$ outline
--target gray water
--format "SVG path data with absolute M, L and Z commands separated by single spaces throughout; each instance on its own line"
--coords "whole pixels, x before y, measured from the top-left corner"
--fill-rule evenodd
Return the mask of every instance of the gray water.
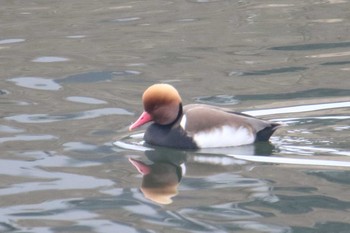
M 0 232 L 42 233 L 115 232 L 220 232 L 327 233 L 350 232 L 350 169 L 350 135 L 350 33 L 349 4 L 348 0 L 310 1 L 235 1 L 213 0 L 161 1 L 66 1 L 8 1 L 2 0 L 0 10 L 0 104 L 1 108 L 0 129 Z M 271 142 L 240 147 L 197 151 L 185 151 L 150 147 L 142 143 L 143 129 L 128 133 L 128 127 L 142 111 L 141 96 L 144 89 L 157 82 L 170 83 L 178 88 L 184 103 L 205 103 L 229 108 L 285 124 L 272 138 Z M 130 157 L 150 166 L 151 173 L 143 177 L 129 161 Z

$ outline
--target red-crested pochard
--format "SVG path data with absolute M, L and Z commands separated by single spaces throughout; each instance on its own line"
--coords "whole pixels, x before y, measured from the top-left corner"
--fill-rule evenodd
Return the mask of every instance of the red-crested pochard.
M 168 84 L 155 84 L 146 89 L 142 97 L 144 111 L 138 119 L 129 127 L 129 131 L 135 129 L 148 122 L 153 122 L 147 129 L 144 135 L 145 142 L 152 145 L 186 149 L 192 149 L 222 147 L 238 146 L 242 145 L 251 144 L 258 141 L 268 141 L 271 136 L 280 124 L 258 119 L 248 115 L 213 106 L 201 104 L 193 104 L 182 106 L 182 100 L 177 90 L 172 86 Z

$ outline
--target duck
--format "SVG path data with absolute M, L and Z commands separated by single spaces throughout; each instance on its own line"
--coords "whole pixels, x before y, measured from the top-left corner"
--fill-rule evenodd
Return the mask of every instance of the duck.
M 155 146 L 168 147 L 180 149 L 191 149 L 214 148 L 239 146 L 251 144 L 262 141 L 269 141 L 271 136 L 281 125 L 281 124 L 259 119 L 244 113 L 235 112 L 229 109 L 203 104 L 189 104 L 183 106 L 181 96 L 175 87 L 169 84 L 160 83 L 152 85 L 145 90 L 142 96 L 142 100 L 144 111 L 135 122 L 130 125 L 129 130 L 131 131 L 136 129 L 147 123 L 152 122 L 145 131 L 144 136 L 144 141 L 148 144 Z

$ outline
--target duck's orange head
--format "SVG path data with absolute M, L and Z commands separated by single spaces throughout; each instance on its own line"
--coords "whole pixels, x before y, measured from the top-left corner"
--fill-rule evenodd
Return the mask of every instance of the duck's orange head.
M 143 107 L 144 105 L 144 111 L 136 122 L 131 125 L 129 129 L 131 130 L 136 128 L 148 122 L 153 121 L 158 124 L 162 125 L 166 125 L 171 123 L 175 121 L 179 113 L 181 106 L 181 98 L 178 92 L 172 85 L 166 84 L 154 84 L 145 90 L 142 97 Z

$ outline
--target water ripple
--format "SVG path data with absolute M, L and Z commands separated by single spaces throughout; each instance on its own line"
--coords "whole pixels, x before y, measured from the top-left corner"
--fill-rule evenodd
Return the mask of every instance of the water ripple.
M 69 142 L 64 144 L 63 143 L 64 150 L 67 151 L 93 151 L 97 149 L 98 147 L 98 146 L 81 142 Z
M 21 183 L 17 183 L 13 185 L 9 185 L 0 189 L 0 196 L 10 195 L 22 193 L 34 192 L 46 190 L 65 190 L 88 189 L 92 189 L 100 187 L 108 187 L 116 184 L 113 181 L 84 175 L 64 172 L 45 171 L 39 168 L 42 167 L 59 167 L 63 165 L 66 166 L 75 166 L 80 162 L 75 163 L 75 161 L 64 156 L 56 156 L 54 157 L 48 156 L 32 161 L 0 160 L 0 174 L 14 176 L 22 176 L 27 177 L 38 178 L 41 180 L 36 182 L 34 181 Z M 90 162 L 86 164 L 81 165 L 83 166 L 95 166 L 99 164 Z
M 9 126 L 5 125 L 0 125 L 0 132 L 7 133 L 20 133 L 25 131 L 25 130 Z
M 114 185 L 114 182 L 106 179 L 101 179 L 89 176 L 73 174 L 73 173 L 54 172 L 49 175 L 47 172 L 42 172 L 38 170 L 35 170 L 35 175 L 28 172 L 22 174 L 28 177 L 33 177 L 50 179 L 54 179 L 56 181 L 46 181 L 34 182 L 18 183 L 15 185 L 10 185 L 7 187 L 0 190 L 0 196 L 17 194 L 21 193 L 25 193 L 41 191 L 48 190 L 66 190 L 89 189 L 93 189 L 101 187 L 106 187 Z
M 7 120 L 11 120 L 22 123 L 48 123 L 69 120 L 80 120 L 98 118 L 98 117 L 114 115 L 133 115 L 133 113 L 121 108 L 101 108 L 103 109 L 98 109 L 83 111 L 82 112 L 70 113 L 60 115 L 38 114 L 23 114 L 6 117 L 4 118 Z
M 56 91 L 60 89 L 61 89 L 61 85 L 58 84 L 54 81 L 50 79 L 38 77 L 20 77 L 16 78 L 9 79 L 7 80 L 13 82 L 18 86 L 34 89 L 43 90 L 47 90 Z
M 58 139 L 58 137 L 51 135 L 15 135 L 17 136 L 5 137 L 1 137 L 0 139 L 0 143 L 8 142 L 21 141 L 42 141 L 53 140 Z
M 286 100 L 295 99 L 306 98 L 337 97 L 350 96 L 350 90 L 348 89 L 342 89 L 322 88 L 318 88 L 316 89 L 310 89 L 302 91 L 290 92 L 285 93 L 267 94 L 245 95 L 237 95 L 236 98 L 240 100 L 273 100 L 288 99 Z
M 66 38 L 71 39 L 79 39 L 86 38 L 86 35 L 68 35 L 70 36 L 66 36 Z
M 32 60 L 32 62 L 45 63 L 60 62 L 69 61 L 70 59 L 64 57 L 48 56 L 44 56 L 42 57 L 38 57 Z
M 247 205 L 251 206 L 260 206 L 269 207 L 277 210 L 281 213 L 296 214 L 303 214 L 311 212 L 316 208 L 328 209 L 339 210 L 346 210 L 350 208 L 350 202 L 346 201 L 342 201 L 336 198 L 318 195 L 306 195 L 296 196 L 282 195 L 278 195 L 279 201 L 274 203 L 270 203 L 258 201 L 254 201 Z
M 197 102 L 206 104 L 219 105 L 232 105 L 240 103 L 238 102 L 240 101 L 236 99 L 235 96 L 223 95 L 218 95 L 214 96 L 206 96 L 196 97 L 195 100 Z
M 5 95 L 10 93 L 6 90 L 2 89 L 0 89 L 0 95 Z
M 326 222 L 322 222 L 314 223 L 316 224 L 312 227 L 293 226 L 292 228 L 292 232 L 316 232 L 320 233 L 323 232 L 327 233 L 330 232 L 334 232 L 345 233 L 349 232 L 350 226 L 350 224 L 348 223 L 341 222 L 335 221 L 328 221 Z
M 196 223 L 196 225 L 192 224 L 193 225 L 188 227 L 193 227 L 195 226 L 198 230 L 198 225 L 202 226 L 207 231 L 224 232 L 235 230 L 246 230 L 250 231 L 252 230 L 260 232 L 267 232 L 282 233 L 289 232 L 289 227 L 280 226 L 273 224 L 269 224 L 260 222 L 254 219 L 263 217 L 261 215 L 255 212 L 250 210 L 244 209 L 240 207 L 234 203 L 224 203 L 226 204 L 194 208 L 184 209 L 180 211 L 181 215 L 184 219 L 189 220 Z M 218 229 L 217 226 L 221 226 Z
M 241 72 L 243 71 L 233 71 L 229 73 L 229 76 L 243 76 L 264 75 L 280 74 L 283 73 L 298 72 L 303 71 L 309 69 L 306 67 L 281 67 L 283 68 L 278 68 L 263 70 L 247 71 Z
M 111 221 L 103 219 L 98 219 L 98 214 L 85 210 L 77 209 L 73 209 L 70 203 L 73 199 L 57 199 L 59 200 L 47 201 L 42 203 L 34 204 L 19 205 L 4 209 L 0 214 L 0 219 L 5 220 L 2 225 L 6 226 L 6 229 L 16 229 L 16 223 L 23 221 L 30 220 L 43 222 L 54 222 L 67 221 L 68 219 L 73 222 L 66 222 L 66 224 L 54 227 L 55 231 L 50 227 L 44 227 L 41 223 L 40 227 L 34 226 L 28 228 L 29 232 L 45 233 L 60 232 L 97 232 L 99 233 L 112 232 L 116 229 L 121 232 L 135 233 L 139 232 L 134 227 L 118 221 Z M 8 220 L 9 216 L 11 220 L 11 225 Z M 25 227 L 20 229 L 25 231 Z
M 350 47 L 350 42 L 340 42 L 336 43 L 321 43 L 307 44 L 295 45 L 283 46 L 279 46 L 268 48 L 271 50 L 293 51 L 303 51 L 314 50 L 329 49 L 342 48 L 346 48 Z
M 338 183 L 342 185 L 348 185 L 350 178 L 350 171 L 308 171 L 307 174 L 313 175 L 324 179 L 330 182 L 334 183 Z
M 59 83 L 90 83 L 106 81 L 111 80 L 116 77 L 130 76 L 133 75 L 138 75 L 142 72 L 131 70 L 125 70 L 121 71 L 111 71 L 91 72 L 78 74 L 72 75 L 62 79 L 55 80 Z
M 128 22 L 136 21 L 142 19 L 139 17 L 128 17 L 124 18 L 120 18 L 112 20 L 112 22 L 117 22 L 121 23 Z
M 90 97 L 76 96 L 70 96 L 66 98 L 68 101 L 80 103 L 89 104 L 106 104 L 107 102 L 105 101 Z
M 26 39 L 15 38 L 13 39 L 6 39 L 0 40 L 0 45 L 6 44 L 17 43 L 24 42 L 25 40 Z

